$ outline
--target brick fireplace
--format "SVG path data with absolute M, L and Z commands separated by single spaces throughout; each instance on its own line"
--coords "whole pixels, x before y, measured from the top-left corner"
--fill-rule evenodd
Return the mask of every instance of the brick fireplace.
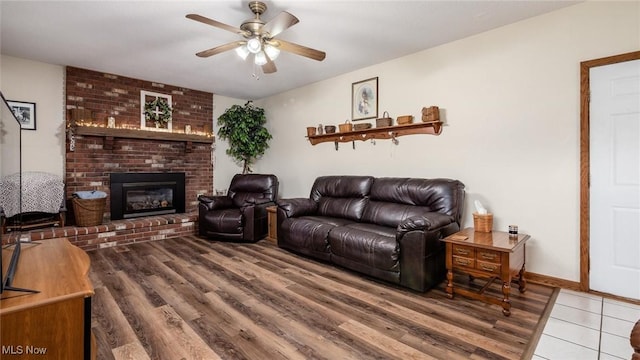
M 109 222 L 111 197 L 110 179 L 111 173 L 184 173 L 185 183 L 184 197 L 185 201 L 184 212 L 188 215 L 197 212 L 197 194 L 211 194 L 213 186 L 212 138 L 210 134 L 212 126 L 213 94 L 189 89 L 82 69 L 68 67 L 66 75 L 66 100 L 68 115 L 69 134 L 66 145 L 66 198 L 70 198 L 75 191 L 100 190 L 108 194 L 107 205 L 105 209 L 105 222 Z M 170 133 L 149 131 L 141 129 L 140 105 L 141 90 L 171 95 L 173 108 L 172 129 Z M 117 129 L 106 129 L 107 117 L 114 117 Z M 186 124 L 191 128 L 195 135 L 184 134 Z M 83 119 L 74 118 L 73 112 L 79 110 Z M 79 127 L 70 126 L 75 122 L 81 122 Z

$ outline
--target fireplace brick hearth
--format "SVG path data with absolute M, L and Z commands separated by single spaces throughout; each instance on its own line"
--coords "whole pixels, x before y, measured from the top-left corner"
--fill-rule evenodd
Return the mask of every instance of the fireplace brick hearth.
M 108 194 L 106 203 L 110 204 L 110 173 L 185 173 L 185 214 L 158 217 L 162 219 L 190 218 L 190 225 L 176 224 L 155 225 L 144 231 L 137 227 L 132 228 L 133 233 L 126 236 L 117 233 L 127 229 L 108 231 L 90 231 L 67 227 L 50 230 L 54 233 L 62 231 L 81 231 L 70 235 L 78 245 L 84 248 L 95 248 L 104 243 L 109 245 L 162 238 L 162 231 L 180 228 L 180 233 L 192 231 L 193 217 L 197 211 L 197 194 L 211 194 L 213 190 L 213 178 L 212 143 L 171 140 L 161 137 L 137 138 L 76 134 L 72 148 L 67 137 L 65 170 L 66 198 L 71 199 L 73 192 L 91 190 L 103 191 Z M 140 127 L 140 91 L 144 90 L 171 95 L 174 109 L 172 123 L 174 132 L 182 132 L 186 125 L 190 125 L 193 130 L 206 133 L 212 128 L 213 114 L 213 94 L 194 90 L 87 70 L 68 67 L 66 81 L 67 110 L 82 109 L 93 115 L 83 119 L 84 125 L 104 127 L 108 116 L 115 116 L 117 126 L 135 129 Z M 105 213 L 105 226 L 128 226 L 146 221 L 142 218 L 111 222 L 109 208 L 108 204 Z M 70 112 L 68 120 L 70 125 L 72 120 Z M 68 219 L 73 223 L 73 216 Z
M 175 214 L 114 221 L 96 226 L 81 227 L 71 226 L 59 228 L 57 227 L 33 230 L 25 234 L 20 234 L 21 240 L 35 241 L 46 240 L 56 238 L 67 238 L 70 242 L 86 251 L 140 242 L 161 240 L 184 236 L 193 236 L 197 234 L 197 213 L 189 214 Z M 9 237 L 14 234 L 10 233 L 3 239 L 3 243 L 12 243 L 18 239 Z

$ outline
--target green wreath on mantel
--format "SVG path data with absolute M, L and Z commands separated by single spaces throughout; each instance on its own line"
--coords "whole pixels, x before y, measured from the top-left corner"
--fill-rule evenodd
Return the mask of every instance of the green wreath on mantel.
M 173 110 L 167 100 L 159 97 L 155 98 L 155 99 L 145 103 L 144 108 L 144 112 L 145 120 L 150 121 L 154 121 L 156 125 L 164 127 L 168 123 L 172 120 L 172 112 Z

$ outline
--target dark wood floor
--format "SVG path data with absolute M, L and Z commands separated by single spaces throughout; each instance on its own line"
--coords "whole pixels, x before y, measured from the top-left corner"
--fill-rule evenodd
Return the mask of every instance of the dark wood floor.
M 98 359 L 417 359 L 507 359 L 530 358 L 545 320 L 547 304 L 556 297 L 553 289 L 532 283 L 523 295 L 513 288 L 512 315 L 504 318 L 500 307 L 457 296 L 452 301 L 445 296 L 444 285 L 423 294 L 368 279 L 363 276 L 286 252 L 266 240 L 253 244 L 212 242 L 195 237 L 185 237 L 98 250 L 89 252 L 92 262 L 90 275 L 95 288 L 92 325 L 98 347 Z M 492 285 L 489 290 L 500 296 L 500 287 Z

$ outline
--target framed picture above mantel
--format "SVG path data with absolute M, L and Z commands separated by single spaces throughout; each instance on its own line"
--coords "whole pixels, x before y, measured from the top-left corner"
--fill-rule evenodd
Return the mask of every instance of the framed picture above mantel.
M 378 117 L 378 77 L 363 80 L 352 84 L 352 120 L 355 121 L 376 118 Z
M 157 131 L 160 130 L 170 132 L 172 131 L 172 114 L 173 110 L 172 103 L 172 96 L 170 95 L 153 92 L 150 91 L 140 90 L 141 116 L 141 129 L 149 129 L 153 128 Z

